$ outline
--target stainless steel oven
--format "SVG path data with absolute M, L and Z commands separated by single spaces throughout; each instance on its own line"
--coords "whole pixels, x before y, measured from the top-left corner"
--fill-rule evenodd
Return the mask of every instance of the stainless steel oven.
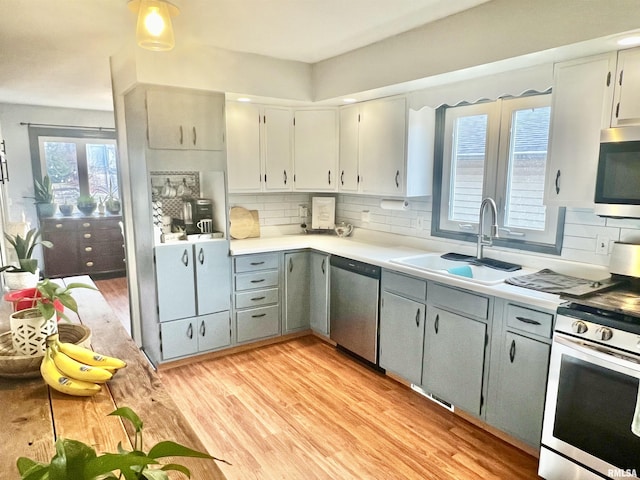
M 611 309 L 571 302 L 558 308 L 550 364 L 539 467 L 539 475 L 548 480 L 583 480 L 607 478 L 639 478 L 640 468 L 640 319 Z M 640 303 L 640 295 L 608 293 L 608 297 L 615 297 L 620 301 L 633 299 L 636 304 Z

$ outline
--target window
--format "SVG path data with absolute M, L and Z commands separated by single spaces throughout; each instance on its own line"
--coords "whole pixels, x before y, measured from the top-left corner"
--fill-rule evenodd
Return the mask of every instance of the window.
M 74 203 L 80 195 L 91 195 L 98 200 L 101 196 L 104 200 L 111 193 L 115 199 L 120 197 L 117 176 L 117 148 L 114 131 L 78 129 L 42 128 L 30 127 L 29 130 L 34 176 L 49 175 L 53 186 L 55 202 L 59 204 Z
M 483 198 L 492 197 L 498 206 L 499 238 L 494 240 L 494 244 L 550 253 L 560 253 L 564 209 L 547 208 L 543 203 L 550 118 L 550 94 L 542 94 L 455 107 L 441 107 L 438 111 L 438 147 L 436 153 L 437 162 L 435 173 L 441 187 L 434 195 L 433 235 L 475 241 L 478 229 L 479 210 Z

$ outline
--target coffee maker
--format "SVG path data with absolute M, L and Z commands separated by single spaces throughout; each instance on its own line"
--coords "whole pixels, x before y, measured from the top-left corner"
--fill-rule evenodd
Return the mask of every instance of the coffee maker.
M 186 234 L 204 233 L 201 229 L 206 222 L 201 222 L 208 220 L 212 223 L 213 219 L 213 203 L 211 199 L 203 198 L 192 198 L 185 201 L 183 208 L 183 216 Z M 211 231 L 206 233 L 211 233 Z

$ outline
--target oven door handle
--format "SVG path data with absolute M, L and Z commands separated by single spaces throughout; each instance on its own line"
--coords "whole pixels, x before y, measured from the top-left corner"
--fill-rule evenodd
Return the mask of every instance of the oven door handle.
M 556 333 L 554 337 L 554 342 L 558 343 L 567 347 L 610 363 L 636 371 L 640 371 L 640 359 L 635 358 L 620 351 L 609 348 L 603 345 L 588 343 L 560 333 Z

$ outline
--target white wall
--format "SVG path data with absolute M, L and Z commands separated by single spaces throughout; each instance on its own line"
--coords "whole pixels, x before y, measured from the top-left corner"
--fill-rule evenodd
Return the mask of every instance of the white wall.
M 0 121 L 3 137 L 6 143 L 6 154 L 10 179 L 5 189 L 6 201 L 6 219 L 10 222 L 20 221 L 23 211 L 27 220 L 33 226 L 37 226 L 37 217 L 35 207 L 32 199 L 23 197 L 30 197 L 34 196 L 31 156 L 29 145 L 28 127 L 20 123 L 31 123 L 114 128 L 113 112 L 69 109 L 8 104 L 0 104 Z

